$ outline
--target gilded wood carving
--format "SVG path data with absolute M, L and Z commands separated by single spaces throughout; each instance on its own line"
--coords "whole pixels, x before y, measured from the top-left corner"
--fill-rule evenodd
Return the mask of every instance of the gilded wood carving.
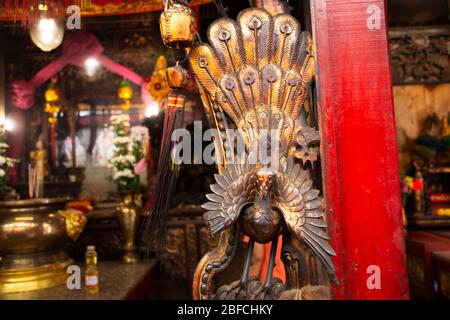
M 219 245 L 203 257 L 198 266 L 194 277 L 193 296 L 197 299 L 285 299 L 330 298 L 329 281 L 335 279 L 332 257 L 336 254 L 328 242 L 327 225 L 320 190 L 314 189 L 310 169 L 318 159 L 320 135 L 317 130 L 307 124 L 307 112 L 304 105 L 309 93 L 314 74 L 314 52 L 309 34 L 301 29 L 299 22 L 288 13 L 287 6 L 280 1 L 255 1 L 256 7 L 246 9 L 239 14 L 236 21 L 223 17 L 210 24 L 208 31 L 208 44 L 204 43 L 193 48 L 189 55 L 189 63 L 199 85 L 202 99 L 211 121 L 219 131 L 220 137 L 216 143 L 217 155 L 223 160 L 219 162 L 219 172 L 203 207 L 206 211 L 204 215 L 211 236 L 220 235 Z M 214 280 L 219 272 L 226 270 L 233 258 L 242 233 L 250 238 L 240 280 L 215 288 Z M 272 243 L 266 280 L 248 277 L 255 242 L 263 244 Z M 278 240 L 281 235 L 283 240 L 282 258 L 286 271 L 286 283 L 272 277 Z M 236 128 L 245 146 L 243 154 L 236 154 L 232 139 L 227 134 L 227 128 Z M 261 149 L 268 150 L 270 160 L 265 162 L 259 156 Z
M 450 50 L 450 28 L 446 27 L 440 28 L 416 29 L 392 29 L 389 33 L 389 38 L 393 79 L 394 84 L 398 85 L 427 83 L 432 84 L 450 82 L 450 66 L 448 62 L 448 57 Z

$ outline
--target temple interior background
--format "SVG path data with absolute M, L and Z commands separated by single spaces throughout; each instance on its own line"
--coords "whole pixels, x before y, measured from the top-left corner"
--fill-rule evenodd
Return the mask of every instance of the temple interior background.
M 159 20 L 163 4 L 156 0 L 147 7 L 134 4 L 105 7 L 93 0 L 81 20 L 81 30 L 93 36 L 102 48 L 104 55 L 115 63 L 119 74 L 95 60 L 80 67 L 69 63 L 81 48 L 72 48 L 74 56 L 66 65 L 35 89 L 33 107 L 14 107 L 9 88 L 15 81 L 31 79 L 41 70 L 71 50 L 61 45 L 48 52 L 41 50 L 30 37 L 28 28 L 19 16 L 15 21 L 8 15 L 5 7 L 0 6 L 0 105 L 5 131 L 2 138 L 10 147 L 1 154 L 17 160 L 7 168 L 8 184 L 1 191 L 4 204 L 0 204 L 0 224 L 6 224 L 1 215 L 22 206 L 29 209 L 20 199 L 37 198 L 51 199 L 44 205 L 67 210 L 74 224 L 72 239 L 50 244 L 44 239 L 35 239 L 32 246 L 61 249 L 66 257 L 61 260 L 83 265 L 87 246 L 94 245 L 98 255 L 101 299 L 192 299 L 191 287 L 195 269 L 202 256 L 218 244 L 218 238 L 208 238 L 201 206 L 217 171 L 215 166 L 203 164 L 181 165 L 175 191 L 170 203 L 168 227 L 164 247 L 157 250 L 141 240 L 139 227 L 134 237 L 133 263 L 123 263 L 124 255 L 130 254 L 124 246 L 126 228 L 117 216 L 117 209 L 123 202 L 123 194 L 116 189 L 110 160 L 114 155 L 116 131 L 111 125 L 111 118 L 126 114 L 145 150 L 139 178 L 140 184 L 132 200 L 146 213 L 152 205 L 157 184 L 157 166 L 164 122 L 164 113 L 170 91 L 164 76 L 165 69 L 180 60 L 187 67 L 185 56 L 178 50 L 165 48 L 161 38 Z M 408 278 L 411 298 L 450 299 L 450 59 L 450 0 L 387 0 L 389 43 L 400 171 L 399 184 L 402 194 Z M 83 299 L 89 297 L 84 291 L 67 291 L 60 274 L 36 287 L 31 286 L 8 291 L 8 255 L 18 253 L 28 245 L 24 242 L 8 242 L 1 234 L 7 230 L 3 225 L 0 231 L 0 271 L 0 299 Z M 183 127 L 192 132 L 194 121 L 202 121 L 202 130 L 207 130 L 209 126 L 198 90 L 193 86 L 184 92 L 186 96 Z M 207 0 L 191 2 L 198 21 L 198 34 L 205 39 L 208 25 L 220 16 L 215 4 Z M 307 31 L 311 29 L 310 1 L 291 1 L 292 13 Z M 140 94 L 142 86 L 122 76 L 121 65 L 145 80 L 151 103 L 146 105 Z M 245 1 L 224 0 L 223 4 L 231 18 L 235 19 L 238 13 L 250 5 Z M 268 253 L 262 247 L 256 254 L 251 273 L 258 275 Z M 43 181 L 37 181 L 29 169 L 43 170 Z M 236 269 L 219 281 L 225 283 L 240 274 Z M 320 165 L 315 172 L 320 185 Z M 65 39 L 75 31 L 65 30 Z M 238 262 L 244 259 L 238 254 Z

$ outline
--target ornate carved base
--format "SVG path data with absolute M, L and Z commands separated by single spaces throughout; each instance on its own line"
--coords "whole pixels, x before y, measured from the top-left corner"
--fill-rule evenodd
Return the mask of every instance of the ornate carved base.
M 285 286 L 279 278 L 273 278 L 270 289 L 265 290 L 263 284 L 256 277 L 252 277 L 249 281 L 248 290 L 240 288 L 240 284 L 239 280 L 234 282 L 229 285 L 225 285 L 219 288 L 215 294 L 214 299 L 219 300 L 331 300 L 332 296 L 330 287 L 324 286 L 306 286 L 300 289 L 296 289 L 286 290 Z
M 265 289 L 263 284 L 259 279 L 255 277 L 251 277 L 249 280 L 248 289 L 246 290 L 241 288 L 239 280 L 234 282 L 229 285 L 225 285 L 219 288 L 216 293 L 214 299 L 221 300 L 278 300 L 281 296 L 285 289 L 285 286 L 279 278 L 274 278 L 269 289 Z
M 0 293 L 5 293 L 22 292 L 43 289 L 53 287 L 64 284 L 67 279 L 66 267 L 73 263 L 73 262 L 63 251 L 52 253 L 45 253 L 25 255 L 12 255 L 4 256 L 0 268 Z
M 122 261 L 126 263 L 137 263 L 139 260 L 139 256 L 134 252 L 126 252 L 122 258 Z
M 300 289 L 294 289 L 286 291 L 281 295 L 280 300 L 331 300 L 332 296 L 330 288 L 325 286 L 306 286 Z

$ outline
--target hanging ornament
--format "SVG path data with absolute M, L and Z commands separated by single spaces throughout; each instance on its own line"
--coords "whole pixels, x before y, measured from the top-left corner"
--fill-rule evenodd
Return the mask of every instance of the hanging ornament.
M 175 66 L 167 68 L 165 73 L 166 75 L 166 80 L 168 84 L 169 87 L 175 90 L 176 89 L 180 89 L 185 88 L 188 82 L 189 76 L 187 70 L 180 66 L 179 62 L 177 62 Z
M 166 46 L 176 48 L 178 49 L 192 46 L 195 40 L 196 26 L 195 16 L 192 10 L 187 5 L 187 0 L 166 0 L 165 4 L 165 8 L 160 17 L 160 28 L 163 42 Z
M 171 89 L 167 83 L 165 73 L 167 65 L 166 58 L 162 55 L 157 58 L 154 71 L 147 85 L 147 89 L 153 99 L 159 102 L 165 98 L 171 91 Z
M 81 2 L 85 0 L 2 0 L 0 3 L 0 20 L 5 20 L 20 21 L 24 27 L 29 26 L 31 22 L 39 17 L 40 15 L 39 9 L 46 9 L 47 13 L 53 17 L 63 18 L 66 13 L 66 8 L 72 5 L 81 6 Z
M 129 81 L 125 80 L 123 80 L 120 84 L 118 91 L 118 97 L 124 102 L 121 108 L 125 111 L 129 110 L 130 106 L 130 102 L 132 98 L 133 94 L 133 90 Z
M 36 17 L 32 16 L 30 20 L 29 29 L 30 37 L 34 44 L 40 48 L 43 52 L 48 52 L 59 46 L 62 42 L 64 35 L 64 25 L 63 16 L 59 16 L 56 9 L 50 11 L 46 1 L 42 1 L 36 7 L 32 6 L 30 11 L 35 11 Z
M 186 70 L 180 66 L 178 61 L 174 67 L 170 67 L 166 69 L 166 80 L 170 88 L 175 89 L 184 89 L 185 92 L 190 93 L 194 93 L 198 92 L 198 88 L 193 75 Z
M 184 119 L 184 109 L 186 98 L 183 89 L 187 82 L 188 72 L 177 63 L 176 66 L 167 68 L 166 72 L 167 84 L 174 90 L 167 96 L 167 104 L 165 111 L 160 153 L 159 152 L 157 179 L 158 183 L 155 192 L 155 201 L 151 209 L 150 217 L 145 223 L 146 232 L 143 233 L 149 238 L 144 239 L 154 248 L 161 248 L 163 245 L 168 216 L 168 208 L 171 197 L 175 191 L 176 183 L 176 179 L 178 175 L 180 163 L 173 157 L 172 150 L 174 146 L 172 141 L 179 141 L 179 137 L 174 137 L 178 129 L 182 128 Z
M 61 109 L 59 104 L 60 96 L 59 91 L 56 86 L 56 80 L 52 78 L 52 81 L 48 86 L 46 90 L 44 95 L 45 97 L 45 112 L 49 114 L 48 117 L 48 121 L 51 125 L 55 124 L 57 120 L 57 116 L 60 110 Z
M 56 160 L 56 126 L 58 115 L 61 109 L 60 104 L 60 93 L 56 86 L 56 78 L 52 78 L 51 82 L 48 86 L 44 94 L 45 100 L 45 112 L 48 113 L 48 121 L 50 125 L 50 136 L 51 156 L 52 160 Z

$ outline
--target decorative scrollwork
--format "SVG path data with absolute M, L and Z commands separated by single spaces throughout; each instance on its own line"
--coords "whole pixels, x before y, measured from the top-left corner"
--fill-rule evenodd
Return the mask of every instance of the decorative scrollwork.
M 448 56 L 450 52 L 450 30 L 422 30 L 418 33 L 411 30 L 402 32 L 393 30 L 390 34 L 390 50 L 394 84 L 433 83 L 446 82 L 450 82 L 450 66 L 448 62 Z

